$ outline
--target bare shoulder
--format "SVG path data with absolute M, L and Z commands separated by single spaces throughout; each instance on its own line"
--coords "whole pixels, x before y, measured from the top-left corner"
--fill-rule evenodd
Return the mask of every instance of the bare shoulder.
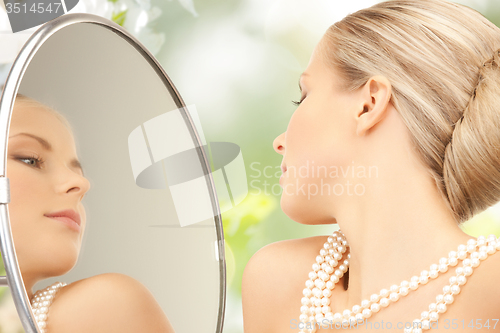
M 498 286 L 498 281 L 500 281 L 500 251 L 496 251 L 496 253 L 490 254 L 486 259 L 481 261 L 480 265 L 474 269 L 473 274 L 469 276 L 466 284 L 463 288 L 464 296 L 467 295 L 469 305 L 477 303 L 477 306 L 471 307 L 479 311 L 484 315 L 495 316 L 494 318 L 500 318 L 500 289 Z
M 318 254 L 328 236 L 316 236 L 305 238 L 280 241 L 266 245 L 254 254 L 245 267 L 242 283 L 242 294 L 244 329 L 245 333 L 262 332 L 274 332 L 276 327 L 283 327 L 287 322 L 279 323 L 279 318 L 290 318 L 290 309 L 297 311 L 300 307 L 300 302 L 307 277 L 315 258 Z M 291 308 L 286 308 L 288 303 Z
M 146 331 L 171 333 L 173 329 L 163 311 L 149 290 L 141 283 L 133 278 L 123 274 L 113 273 L 107 273 L 76 281 L 63 288 L 58 292 L 50 309 L 47 326 L 51 333 L 66 332 L 78 333 L 83 332 L 135 332 Z

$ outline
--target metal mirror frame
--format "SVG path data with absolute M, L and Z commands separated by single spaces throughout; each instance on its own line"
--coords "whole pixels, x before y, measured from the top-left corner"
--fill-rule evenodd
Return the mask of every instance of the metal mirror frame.
M 12 297 L 22 324 L 27 333 L 38 333 L 34 318 L 21 275 L 14 247 L 7 205 L 10 201 L 9 181 L 6 175 L 7 146 L 11 116 L 16 95 L 24 75 L 31 61 L 45 41 L 58 31 L 74 24 L 82 23 L 99 25 L 122 38 L 137 50 L 155 71 L 169 92 L 187 123 L 190 132 L 195 141 L 197 154 L 202 162 L 202 167 L 205 174 L 210 194 L 218 243 L 220 283 L 219 304 L 218 318 L 215 333 L 221 333 L 223 325 L 226 295 L 226 272 L 223 231 L 221 215 L 214 183 L 206 153 L 190 114 L 186 110 L 186 105 L 169 77 L 154 56 L 133 36 L 118 24 L 99 16 L 91 14 L 76 13 L 63 15 L 46 23 L 35 32 L 27 41 L 13 63 L 0 98 L 0 248 L 6 271 L 6 276 L 0 276 L 0 285 L 7 286 L 11 289 Z

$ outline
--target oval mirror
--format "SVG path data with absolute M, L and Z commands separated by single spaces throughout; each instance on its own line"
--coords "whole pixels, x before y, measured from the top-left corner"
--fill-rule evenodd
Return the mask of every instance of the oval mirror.
M 1 250 L 7 274 L 1 281 L 10 287 L 16 307 L 26 332 L 41 332 L 30 303 L 32 294 L 59 281 L 71 285 L 77 282 L 111 274 L 129 277 L 149 290 L 177 333 L 208 332 L 221 332 L 225 300 L 225 272 L 223 238 L 220 211 L 208 160 L 208 154 L 194 106 L 186 106 L 173 84 L 155 58 L 132 36 L 117 24 L 103 18 L 88 14 L 67 14 L 47 23 L 34 33 L 22 49 L 13 65 L 6 82 L 0 103 L 0 182 Z M 58 116 L 73 135 L 74 142 L 60 135 L 61 123 L 54 129 L 34 111 L 17 116 L 16 111 L 30 107 L 54 110 L 64 118 Z M 64 199 L 79 192 L 86 214 L 73 226 L 75 218 L 67 211 L 74 206 Z M 72 156 L 72 146 L 78 156 L 69 163 L 61 158 Z M 76 251 L 75 265 L 67 263 L 68 259 Z M 45 324 L 50 333 L 50 314 Z M 28 127 L 18 126 L 22 117 L 24 122 Z M 43 179 L 39 184 L 28 179 Z M 64 248 L 71 241 L 72 247 Z

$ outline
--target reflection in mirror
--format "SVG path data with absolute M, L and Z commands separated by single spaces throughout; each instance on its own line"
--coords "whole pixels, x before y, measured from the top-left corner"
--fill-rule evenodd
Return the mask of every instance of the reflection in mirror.
M 90 182 L 85 176 L 77 154 L 75 141 L 71 126 L 63 116 L 43 104 L 19 94 L 14 106 L 9 133 L 7 167 L 11 188 L 11 202 L 9 206 L 10 220 L 19 266 L 40 332 L 45 332 L 49 308 L 51 312 L 51 325 L 56 331 L 75 332 L 74 327 L 80 327 L 86 323 L 85 332 L 116 329 L 133 332 L 141 330 L 159 332 L 173 332 L 172 326 L 151 293 L 136 280 L 120 274 L 103 274 L 80 280 L 67 285 L 60 283 L 53 284 L 33 295 L 32 289 L 37 282 L 46 278 L 65 274 L 76 264 L 87 222 L 83 198 L 90 188 Z M 122 316 L 128 312 L 134 315 L 125 320 L 114 322 L 106 319 Z M 56 297 L 58 301 L 51 307 L 52 302 Z M 104 325 L 111 325 L 105 329 Z
M 82 14 L 78 16 L 88 21 L 98 20 L 99 24 L 72 21 L 69 13 L 54 22 L 72 22 L 49 36 L 30 60 L 17 91 L 9 133 L 6 176 L 10 179 L 11 199 L 8 205 L 15 248 L 27 296 L 31 299 L 38 291 L 50 287 L 53 303 L 33 304 L 33 309 L 50 304 L 48 313 L 33 310 L 38 321 L 46 320 L 46 332 L 110 332 L 221 332 L 224 306 L 225 272 L 221 220 L 207 162 L 200 153 L 202 138 L 198 138 L 190 114 L 167 77 L 150 56 L 116 25 L 103 23 L 104 19 Z M 186 151 L 198 151 L 197 155 L 189 154 L 189 162 L 182 168 L 168 169 L 165 158 L 173 155 L 172 161 L 185 160 L 174 157 Z M 195 191 L 179 194 L 179 189 L 188 189 L 186 176 L 166 174 L 188 172 L 192 175 L 203 171 Z M 138 170 L 155 170 L 155 177 L 163 182 L 162 186 L 146 186 Z M 196 199 L 201 193 L 212 200 L 202 207 Z M 212 215 L 199 214 L 209 206 Z

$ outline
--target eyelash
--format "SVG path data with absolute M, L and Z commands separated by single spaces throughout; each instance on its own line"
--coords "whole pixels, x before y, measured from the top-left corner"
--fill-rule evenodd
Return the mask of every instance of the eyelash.
M 44 160 L 33 155 L 31 155 L 27 157 L 20 157 L 16 159 L 21 160 L 26 160 L 31 159 L 36 161 L 38 165 L 38 167 L 42 165 L 44 162 Z M 26 165 L 32 166 L 34 166 L 30 164 L 28 164 Z
M 303 98 L 299 101 L 292 101 L 292 103 L 298 106 L 302 103 L 305 98 Z

